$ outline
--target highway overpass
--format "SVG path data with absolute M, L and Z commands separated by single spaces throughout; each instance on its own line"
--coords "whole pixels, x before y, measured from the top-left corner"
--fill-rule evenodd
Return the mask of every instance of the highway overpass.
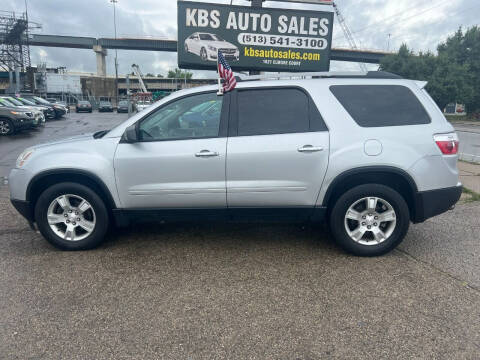
M 105 75 L 105 58 L 107 49 L 137 50 L 150 51 L 158 51 L 177 52 L 177 41 L 169 39 L 143 38 L 105 38 L 83 37 L 34 34 L 30 34 L 28 40 L 29 46 L 56 47 L 84 49 L 94 50 L 97 55 L 97 71 L 98 75 Z M 378 64 L 382 58 L 390 53 L 379 51 L 342 49 L 334 48 L 331 52 L 331 60 L 354 62 L 361 62 L 365 63 Z

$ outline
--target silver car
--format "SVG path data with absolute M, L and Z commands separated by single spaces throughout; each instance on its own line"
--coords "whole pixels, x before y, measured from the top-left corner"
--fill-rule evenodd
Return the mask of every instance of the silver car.
M 384 254 L 397 246 L 407 233 L 410 222 L 417 223 L 451 209 L 459 199 L 462 190 L 457 167 L 458 136 L 423 87 L 427 83 L 402 79 L 388 73 L 371 72 L 362 75 L 350 76 L 327 73 L 318 78 L 295 80 L 240 81 L 234 91 L 218 97 L 216 85 L 179 91 L 161 100 L 113 129 L 27 148 L 20 156 L 10 175 L 11 202 L 32 226 L 36 225 L 45 238 L 59 248 L 69 250 L 88 249 L 101 244 L 110 223 L 123 227 L 133 221 L 152 220 L 259 220 L 313 222 L 328 221 L 334 238 L 347 251 L 356 255 L 369 256 Z

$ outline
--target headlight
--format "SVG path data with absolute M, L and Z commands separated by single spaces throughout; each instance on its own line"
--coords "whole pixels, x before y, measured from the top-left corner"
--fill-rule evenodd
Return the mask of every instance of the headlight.
M 23 112 L 14 111 L 10 111 L 11 114 L 16 115 L 25 115 L 25 113 Z
M 209 50 L 213 51 L 217 51 L 217 48 L 213 46 L 208 46 Z
M 26 149 L 26 150 L 22 152 L 18 158 L 17 157 L 16 165 L 18 168 L 22 167 L 35 150 L 31 149 Z

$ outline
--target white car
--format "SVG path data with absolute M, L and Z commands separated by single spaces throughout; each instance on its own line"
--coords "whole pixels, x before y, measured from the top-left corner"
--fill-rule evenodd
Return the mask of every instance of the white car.
M 143 111 L 143 110 L 152 105 L 152 102 L 148 101 L 138 101 L 137 104 L 137 112 Z
M 185 41 L 184 48 L 185 46 L 185 52 L 189 53 L 189 52 L 200 56 L 203 61 L 217 61 L 217 56 L 219 49 L 225 57 L 225 59 L 239 61 L 239 49 L 234 45 L 221 38 L 221 37 L 215 34 L 207 33 L 202 33 L 196 32 L 189 36 Z

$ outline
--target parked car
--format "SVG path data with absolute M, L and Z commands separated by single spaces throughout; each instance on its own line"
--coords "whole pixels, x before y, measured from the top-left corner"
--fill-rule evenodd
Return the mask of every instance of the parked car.
M 45 125 L 45 117 L 43 111 L 43 109 L 36 106 L 28 106 L 24 105 L 19 101 L 16 99 L 12 97 L 6 96 L 2 96 L 1 95 L 0 100 L 4 102 L 5 106 L 11 106 L 15 107 L 20 110 L 20 109 L 24 111 L 30 111 L 33 113 L 34 117 L 34 126 L 36 127 Z
M 143 101 L 138 101 L 136 105 L 136 111 L 138 112 L 142 111 L 147 108 L 151 106 L 152 104 L 152 102 L 147 100 Z
M 86 112 L 92 113 L 92 106 L 90 102 L 88 101 L 78 101 L 76 105 L 76 112 L 78 113 L 83 111 Z
M 117 112 L 120 113 L 128 113 L 128 106 L 129 108 L 128 101 L 126 100 L 120 100 L 117 107 Z
M 45 119 L 51 119 L 55 118 L 55 111 L 53 107 L 54 106 L 48 106 L 36 104 L 37 103 L 28 100 L 22 97 L 15 97 L 15 99 L 24 105 L 29 106 L 38 107 L 36 108 L 42 109 L 43 113 L 44 113 Z
M 31 94 L 22 94 L 21 97 L 32 102 L 33 102 L 38 105 L 42 105 L 50 107 L 54 110 L 55 114 L 55 118 L 58 119 L 65 115 L 67 112 L 67 110 L 65 106 L 58 104 L 53 104 L 42 98 Z
M 23 109 L 19 109 L 14 106 L 8 106 L 5 101 L 0 101 L 0 135 L 12 135 L 21 130 L 28 129 L 35 127 L 34 122 L 34 114 L 30 111 L 26 111 Z
M 184 46 L 185 52 L 197 55 L 204 61 L 217 61 L 218 51 L 221 51 L 226 59 L 232 61 L 239 61 L 239 49 L 234 45 L 228 42 L 216 34 L 196 32 L 189 36 L 185 41 Z
M 28 148 L 19 156 L 16 167 L 10 174 L 11 202 L 31 224 L 35 223 L 44 237 L 57 247 L 69 250 L 92 248 L 102 243 L 110 221 L 122 226 L 136 219 L 181 220 L 207 220 L 211 219 L 293 221 L 328 221 L 333 237 L 342 248 L 356 255 L 371 256 L 383 254 L 395 248 L 406 235 L 410 222 L 418 223 L 451 209 L 460 197 L 462 190 L 457 167 L 458 136 L 425 90 L 426 82 L 402 79 L 390 73 L 370 72 L 362 76 L 322 74 L 322 78 L 267 81 L 239 81 L 235 91 L 219 96 L 215 85 L 179 91 L 159 101 L 147 111 L 133 116 L 113 129 Z
M 99 104 L 98 112 L 113 112 L 113 107 L 111 103 L 112 102 L 106 101 L 101 101 Z

